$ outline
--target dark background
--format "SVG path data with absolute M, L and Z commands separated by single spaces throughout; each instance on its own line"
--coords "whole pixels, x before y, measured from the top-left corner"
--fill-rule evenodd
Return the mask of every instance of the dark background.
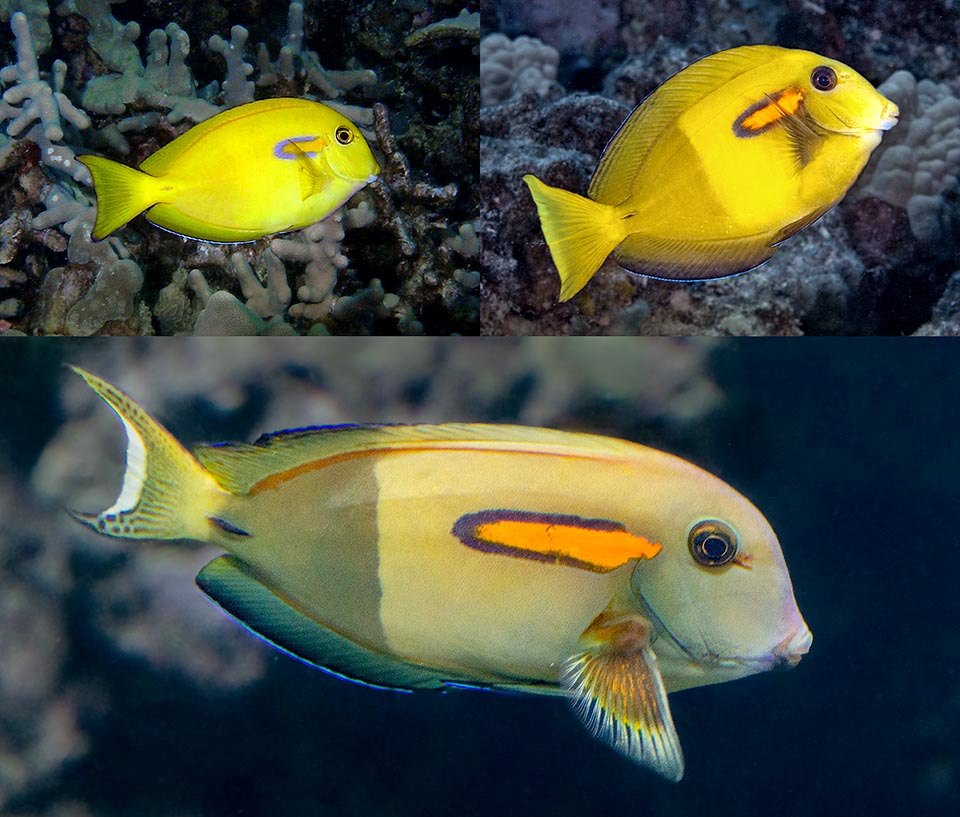
M 561 700 L 465 691 L 411 695 L 376 691 L 336 680 L 280 655 L 271 655 L 265 680 L 233 694 L 204 693 L 180 676 L 114 654 L 86 633 L 81 617 L 73 619 L 67 673 L 97 678 L 109 691 L 110 709 L 86 725 L 92 743 L 88 755 L 11 804 L 13 815 L 40 814 L 53 802 L 80 801 L 95 815 L 284 815 L 583 815 L 587 814 L 706 815 L 953 814 L 960 803 L 960 696 L 957 579 L 958 456 L 956 395 L 960 392 L 960 347 L 956 342 L 865 339 L 749 340 L 722 342 L 710 356 L 712 373 L 726 396 L 722 406 L 697 424 L 638 424 L 627 405 L 595 394 L 595 431 L 628 437 L 684 455 L 730 482 L 754 501 L 777 531 L 790 567 L 798 603 L 814 635 L 813 648 L 797 669 L 671 695 L 672 710 L 688 765 L 681 784 L 665 783 L 591 739 Z M 58 396 L 67 376 L 59 364 L 97 346 L 11 340 L 0 345 L 0 439 L 11 473 L 25 481 L 33 459 L 63 419 Z M 523 341 L 447 340 L 451 344 L 499 344 L 507 356 Z M 217 440 L 216 428 L 192 428 L 196 435 Z M 361 341 L 376 355 L 386 341 Z M 550 342 L 591 344 L 590 338 Z M 177 417 L 178 434 L 191 422 Z

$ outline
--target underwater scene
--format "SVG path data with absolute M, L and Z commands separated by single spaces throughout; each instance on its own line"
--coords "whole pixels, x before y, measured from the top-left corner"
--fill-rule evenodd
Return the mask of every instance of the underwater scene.
M 0 0 L 0 333 L 39 335 L 195 335 L 478 334 L 479 316 L 478 56 L 480 33 L 479 5 L 468 0 L 260 0 L 177 2 L 158 0 Z
M 240 339 L 20 339 L 0 343 L 0 777 L 0 813 L 7 817 L 286 817 L 463 814 L 819 815 L 837 813 L 952 815 L 960 804 L 960 691 L 951 521 L 957 505 L 954 395 L 960 391 L 960 348 L 951 340 L 582 338 Z
M 954 335 L 958 334 L 960 125 L 960 8 L 950 1 L 844 0 L 825 2 L 729 0 L 484 0 L 480 49 L 482 250 L 484 278 L 480 331 L 500 335 Z

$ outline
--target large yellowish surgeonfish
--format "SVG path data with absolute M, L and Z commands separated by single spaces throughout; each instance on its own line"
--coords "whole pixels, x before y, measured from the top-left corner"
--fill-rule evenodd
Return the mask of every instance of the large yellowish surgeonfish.
M 884 131 L 897 124 L 898 108 L 855 71 L 841 63 L 810 52 L 769 46 L 746 46 L 716 53 L 683 69 L 658 88 L 633 111 L 607 145 L 591 181 L 586 198 L 546 184 L 531 175 L 524 176 L 538 208 L 543 232 L 561 279 L 560 301 L 569 300 L 585 286 L 611 252 L 621 266 L 643 275 L 670 280 L 699 280 L 729 276 L 755 267 L 773 256 L 779 243 L 815 221 L 840 200 L 859 175 Z
M 593 435 L 515 426 L 473 425 L 352 426 L 296 430 L 266 435 L 254 444 L 199 446 L 192 455 L 127 396 L 90 373 L 74 370 L 118 413 L 127 434 L 126 468 L 118 500 L 100 514 L 75 513 L 76 518 L 108 537 L 137 539 L 193 539 L 213 543 L 228 553 L 205 566 L 196 579 L 201 589 L 223 609 L 273 645 L 334 674 L 375 686 L 408 689 L 468 686 L 570 696 L 585 726 L 626 756 L 674 781 L 683 776 L 683 760 L 666 693 L 798 663 L 813 639 L 797 607 L 778 540 L 759 510 L 728 485 L 684 460 L 637 444 Z
M 380 168 L 358 127 L 341 114 L 322 103 L 294 98 L 276 98 L 249 103 L 225 111 L 200 123 L 147 158 L 137 170 L 102 157 L 84 155 L 76 157 L 91 170 L 97 199 L 97 214 L 92 236 L 101 240 L 146 209 L 146 220 L 164 229 L 187 237 L 216 242 L 249 242 L 270 234 L 293 230 L 323 219 L 378 176 Z

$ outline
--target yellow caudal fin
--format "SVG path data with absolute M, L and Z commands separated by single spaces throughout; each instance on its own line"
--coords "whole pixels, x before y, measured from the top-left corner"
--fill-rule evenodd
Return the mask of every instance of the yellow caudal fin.
M 74 517 L 98 532 L 116 538 L 145 539 L 208 539 L 212 524 L 217 525 L 216 514 L 229 495 L 214 478 L 170 433 L 151 418 L 127 396 L 106 382 L 76 367 L 70 367 L 118 414 L 127 436 L 126 466 L 120 495 L 111 507 L 98 514 L 71 512 Z
M 548 186 L 532 175 L 525 175 L 523 179 L 529 188 L 537 207 L 543 232 L 561 279 L 560 302 L 568 301 L 588 283 L 607 257 L 626 236 L 622 223 L 614 208 L 559 188 Z
M 106 158 L 90 155 L 82 155 L 77 157 L 91 172 L 97 199 L 97 210 L 96 221 L 92 235 L 94 239 L 101 240 L 158 201 L 157 181 L 155 177 Z

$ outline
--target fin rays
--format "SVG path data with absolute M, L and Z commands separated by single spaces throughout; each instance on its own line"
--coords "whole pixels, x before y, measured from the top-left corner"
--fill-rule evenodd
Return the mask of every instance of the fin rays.
M 170 433 L 151 418 L 127 396 L 106 382 L 76 367 L 71 367 L 115 412 L 123 424 L 127 437 L 126 467 L 120 494 L 111 507 L 95 515 L 70 511 L 77 520 L 108 536 L 138 539 L 204 538 L 208 529 L 208 515 L 216 509 L 219 496 L 225 493 L 214 479 Z
M 683 756 L 670 711 L 665 687 L 650 643 L 651 623 L 638 614 L 619 615 L 608 611 L 597 617 L 580 639 L 587 648 L 567 661 L 561 672 L 560 681 L 573 695 L 575 709 L 583 724 L 596 736 L 625 756 L 675 782 L 682 778 L 684 769 Z

